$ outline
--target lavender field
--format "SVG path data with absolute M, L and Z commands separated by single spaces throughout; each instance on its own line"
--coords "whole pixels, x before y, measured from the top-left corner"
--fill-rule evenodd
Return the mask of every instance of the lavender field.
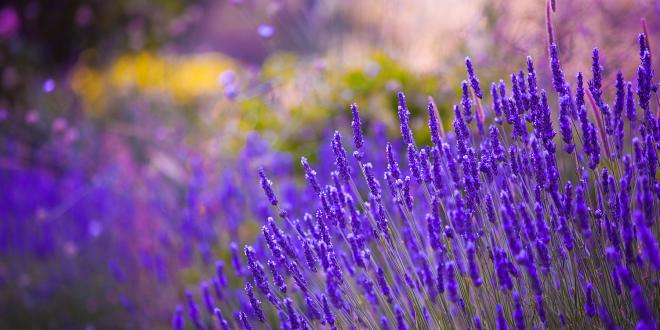
M 654 1 L 602 0 L 583 1 L 377 1 L 343 2 L 241 0 L 219 1 L 119 1 L 113 4 L 83 1 L 9 1 L 0 10 L 0 329 L 625 329 L 652 330 L 660 328 L 660 176 L 657 172 L 660 143 L 660 84 L 655 69 L 660 58 L 660 4 Z

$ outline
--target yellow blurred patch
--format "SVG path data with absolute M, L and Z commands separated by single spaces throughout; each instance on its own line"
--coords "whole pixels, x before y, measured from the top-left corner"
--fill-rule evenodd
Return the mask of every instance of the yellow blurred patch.
M 108 105 L 107 101 L 114 96 L 130 95 L 134 93 L 141 95 L 149 95 L 159 97 L 168 97 L 177 105 L 187 105 L 206 95 L 219 93 L 223 89 L 218 83 L 218 76 L 226 70 L 236 68 L 236 64 L 230 59 L 220 54 L 215 53 L 173 56 L 165 56 L 147 51 L 138 53 L 119 56 L 105 68 L 101 69 L 92 68 L 84 64 L 78 65 L 73 71 L 71 87 L 83 100 L 86 111 L 97 113 L 103 112 Z

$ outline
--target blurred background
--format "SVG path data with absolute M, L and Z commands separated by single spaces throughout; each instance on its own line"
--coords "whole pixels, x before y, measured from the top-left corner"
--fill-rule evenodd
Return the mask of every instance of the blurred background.
M 228 243 L 253 238 L 264 215 L 263 203 L 249 198 L 260 195 L 255 168 L 266 165 L 284 192 L 301 188 L 296 178 L 300 155 L 317 163 L 330 133 L 350 128 L 350 103 L 358 103 L 368 134 L 397 135 L 395 92 L 404 90 L 412 110 L 412 124 L 418 141 L 428 140 L 425 109 L 428 96 L 433 96 L 448 129 L 451 122 L 451 106 L 459 100 L 460 81 L 465 79 L 464 58 L 470 56 L 484 87 L 523 68 L 526 54 L 534 57 L 542 80 L 549 87 L 545 1 L 507 0 L 324 1 L 306 0 L 172 0 L 63 1 L 13 0 L 0 4 L 0 329 L 160 328 L 167 325 L 184 289 L 210 272 L 215 259 L 229 260 Z M 571 80 L 580 69 L 589 71 L 592 47 L 599 46 L 605 67 L 604 90 L 614 83 L 615 68 L 621 68 L 627 80 L 633 80 L 638 60 L 636 39 L 645 17 L 652 50 L 660 46 L 660 2 L 652 0 L 556 0 L 556 11 L 551 14 L 564 69 Z

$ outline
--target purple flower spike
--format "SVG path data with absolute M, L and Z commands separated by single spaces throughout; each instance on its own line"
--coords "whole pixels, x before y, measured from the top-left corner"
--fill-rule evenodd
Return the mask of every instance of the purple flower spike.
M 429 121 L 429 126 L 431 135 L 431 139 L 434 146 L 439 147 L 441 146 L 442 142 L 440 135 L 440 127 L 439 125 L 435 107 L 433 102 L 429 101 L 428 107 Z
M 458 284 L 456 280 L 456 277 L 454 269 L 454 262 L 451 261 L 446 263 L 445 268 L 446 279 L 447 279 L 446 283 L 446 287 L 449 299 L 454 303 L 458 303 L 461 299 L 458 292 Z
M 412 144 L 408 144 L 407 151 L 408 160 L 410 171 L 412 175 L 417 181 L 417 182 L 421 184 L 422 182 L 421 171 L 420 173 L 418 154 L 416 149 L 414 145 Z
M 578 72 L 577 77 L 577 86 L 575 98 L 575 105 L 578 110 L 585 106 L 585 96 L 583 80 L 583 76 L 582 72 Z
M 585 310 L 585 314 L 590 318 L 593 318 L 596 312 L 593 297 L 593 287 L 592 283 L 588 283 L 586 289 L 585 295 L 586 297 L 586 301 L 584 306 Z
M 238 247 L 236 243 L 231 241 L 230 246 L 232 264 L 237 276 L 241 277 L 243 275 L 242 264 L 241 260 L 238 253 Z
M 636 121 L 637 117 L 636 112 L 636 108 L 634 99 L 634 95 L 631 82 L 627 82 L 626 85 L 626 116 L 628 120 L 632 123 Z
M 325 295 L 322 295 L 322 301 L 324 314 L 325 316 L 325 320 L 330 326 L 334 326 L 335 320 L 334 315 L 332 312 L 328 303 Z
M 589 88 L 596 102 L 596 105 L 601 106 L 601 102 L 602 102 L 601 98 L 602 92 L 601 90 L 602 86 L 602 72 L 603 68 L 600 62 L 599 48 L 594 48 L 592 54 L 592 69 L 593 79 L 589 83 Z
M 639 103 L 639 105 L 647 114 L 650 110 L 650 105 L 651 93 L 653 85 L 653 70 L 649 51 L 646 49 L 641 56 L 641 63 L 638 69 L 638 83 L 637 92 Z
M 172 329 L 175 330 L 184 330 L 184 321 L 185 323 L 183 316 L 183 308 L 179 303 L 176 308 L 172 321 Z
M 590 222 L 588 213 L 583 185 L 581 184 L 576 187 L 576 207 L 575 205 L 576 213 L 576 219 L 580 227 L 583 236 L 586 240 L 591 237 L 591 233 Z
M 560 97 L 559 101 L 560 103 L 560 109 L 559 116 L 560 130 L 562 137 L 563 142 L 565 143 L 564 150 L 566 153 L 571 154 L 575 148 L 575 144 L 573 142 L 573 138 L 570 113 L 571 102 L 570 95 L 565 95 Z
M 243 312 L 241 311 L 235 314 L 238 322 L 242 325 L 244 330 L 252 330 L 252 328 L 249 323 L 247 315 Z
M 646 299 L 642 290 L 641 286 L 637 285 L 630 291 L 633 307 L 640 319 L 640 323 L 650 326 L 650 325 L 654 325 L 651 329 L 655 328 L 654 312 L 653 313 L 651 309 L 647 303 Z
M 346 155 L 346 152 L 344 148 L 342 143 L 341 134 L 337 131 L 335 131 L 334 136 L 332 143 L 332 148 L 335 155 L 335 159 L 336 159 L 335 163 L 338 170 L 340 174 L 347 184 L 350 180 L 350 169 Z
M 522 330 L 526 329 L 525 326 L 525 318 L 522 305 L 520 296 L 518 292 L 514 290 L 513 295 L 514 309 L 513 313 L 513 317 L 515 325 L 517 330 Z
M 468 87 L 468 82 L 464 80 L 463 82 L 462 80 L 462 97 L 461 104 L 463 109 L 463 113 L 464 119 L 467 124 L 470 124 L 474 116 L 473 117 L 472 108 L 472 100 L 470 97 Z
M 469 57 L 465 57 L 465 62 L 468 74 L 468 78 L 470 82 L 470 86 L 473 90 L 477 98 L 482 99 L 483 95 L 480 86 L 480 82 L 476 75 L 475 75 L 472 63 Z
M 307 160 L 305 157 L 301 157 L 301 163 L 304 169 L 305 173 L 305 177 L 314 191 L 318 194 L 322 191 L 319 184 L 317 180 L 317 172 L 312 169 Z
M 431 183 L 432 176 L 431 173 L 431 168 L 429 160 L 429 149 L 427 148 L 423 148 L 418 152 L 418 157 L 419 165 L 421 169 L 421 174 L 422 180 L 426 183 Z
M 550 58 L 551 56 L 550 62 L 553 75 L 553 82 L 555 89 L 559 94 L 563 96 L 566 92 L 564 74 L 561 68 L 558 53 L 558 49 L 556 44 L 552 43 L 550 46 Z
M 186 291 L 186 298 L 188 305 L 189 312 L 189 316 L 194 325 L 197 330 L 203 330 L 204 328 L 203 324 L 202 324 L 200 316 L 198 307 L 192 295 L 189 291 Z
M 395 180 L 400 180 L 401 176 L 398 163 L 394 152 L 391 143 L 388 142 L 386 145 L 386 153 L 388 164 L 387 168 L 390 173 Z
M 274 284 L 275 284 L 284 295 L 287 291 L 287 287 L 283 277 L 278 272 L 276 264 L 272 260 L 268 260 L 267 263 L 269 267 L 271 274 L 272 275 Z
M 211 314 L 213 313 L 214 307 L 210 293 L 209 286 L 207 282 L 202 282 L 200 286 L 201 291 L 204 304 L 207 309 L 208 313 Z
M 381 197 L 381 189 L 379 181 L 376 179 L 374 171 L 373 166 L 371 163 L 367 163 L 363 166 L 366 178 L 371 194 L 378 199 L 382 198 Z
M 400 122 L 400 128 L 403 140 L 406 145 L 414 143 L 412 132 L 409 125 L 409 117 L 410 113 L 406 103 L 405 96 L 401 91 L 397 94 L 399 102 L 398 110 L 398 114 Z
M 637 228 L 637 232 L 639 240 L 642 244 L 643 249 L 645 257 L 653 268 L 656 271 L 660 270 L 660 250 L 657 239 L 654 236 L 650 228 L 645 224 L 643 213 L 637 210 L 633 214 Z
M 473 318 L 474 327 L 475 325 L 475 330 L 481 330 L 483 329 L 481 321 L 478 315 Z
M 364 143 L 362 131 L 362 126 L 359 114 L 357 105 L 355 103 L 351 105 L 351 110 L 353 118 L 351 124 L 353 130 L 354 140 L 354 145 L 357 150 L 361 149 Z
M 408 329 L 406 323 L 405 318 L 404 318 L 402 309 L 397 305 L 395 305 L 394 308 L 394 312 L 397 323 L 397 329 L 400 330 L 406 330 Z
M 259 173 L 261 186 L 265 193 L 269 201 L 273 206 L 277 206 L 278 204 L 278 200 L 274 193 L 272 189 L 272 181 L 269 180 L 266 176 L 263 168 L 259 168 L 258 173 Z
M 248 282 L 247 281 L 245 288 L 246 293 L 249 299 L 250 305 L 254 311 L 256 316 L 259 321 L 263 323 L 265 322 L 265 318 L 262 310 L 260 306 L 261 302 L 255 298 L 252 285 Z
M 307 307 L 307 311 L 306 313 L 311 319 L 312 320 L 319 320 L 321 324 L 325 324 L 325 321 L 321 313 L 316 306 L 316 303 L 307 295 L 305 295 L 305 303 Z
M 504 313 L 503 308 L 501 304 L 497 304 L 496 328 L 498 330 L 509 330 L 509 329 Z
M 542 323 L 547 327 L 547 322 L 545 309 L 543 295 L 540 295 L 540 294 L 535 296 L 537 314 Z
M 384 272 L 382 268 L 379 267 L 377 273 L 377 281 L 382 293 L 386 298 L 387 302 L 391 304 L 393 301 L 393 299 L 391 295 L 390 288 L 385 278 Z
M 221 308 L 215 308 L 214 311 L 214 313 L 218 321 L 218 322 L 220 329 L 225 330 L 230 330 L 231 328 L 229 325 L 228 321 L 224 318 L 220 309 Z
M 483 283 L 479 271 L 478 265 L 475 256 L 476 252 L 475 249 L 475 245 L 471 241 L 467 243 L 466 251 L 467 249 L 468 263 L 469 273 L 473 283 L 476 287 L 480 287 Z
M 292 329 L 298 329 L 300 326 L 299 318 L 297 314 L 296 314 L 292 304 L 292 300 L 289 298 L 285 298 L 285 305 L 286 307 L 290 325 Z

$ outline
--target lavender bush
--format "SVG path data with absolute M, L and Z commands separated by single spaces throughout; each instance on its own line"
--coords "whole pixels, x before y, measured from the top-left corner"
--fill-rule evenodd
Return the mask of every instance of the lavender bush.
M 321 150 L 321 159 L 334 158 L 334 171 L 322 160 L 318 174 L 306 158 L 301 159 L 308 188 L 298 196 L 281 196 L 277 185 L 268 178 L 269 168 L 259 169 L 260 183 L 274 215 L 264 220 L 261 237 L 246 246 L 231 245 L 231 268 L 219 261 L 216 275 L 202 284 L 199 298 L 195 291 L 186 291 L 186 308 L 179 304 L 172 320 L 173 329 L 182 329 L 188 320 L 196 329 L 211 328 L 352 328 L 505 329 L 550 328 L 657 329 L 660 311 L 658 224 L 660 188 L 656 173 L 660 140 L 660 123 L 656 117 L 658 102 L 650 51 L 645 34 L 639 34 L 639 65 L 636 82 L 626 81 L 620 72 L 614 84 L 614 100 L 606 100 L 599 50 L 594 48 L 591 73 L 579 73 L 573 85 L 562 71 L 556 43 L 549 46 L 552 89 L 541 88 L 532 57 L 527 58 L 526 73 L 512 74 L 509 81 L 492 82 L 488 100 L 470 60 L 466 59 L 467 77 L 462 86 L 463 99 L 454 108 L 453 132 L 444 132 L 431 99 L 427 108 L 432 145 L 417 145 L 408 122 L 410 113 L 403 92 L 397 95 L 402 140 L 390 142 L 364 135 L 358 107 L 352 104 L 353 152 L 348 151 L 348 142 L 339 131 L 335 132 L 328 149 Z

